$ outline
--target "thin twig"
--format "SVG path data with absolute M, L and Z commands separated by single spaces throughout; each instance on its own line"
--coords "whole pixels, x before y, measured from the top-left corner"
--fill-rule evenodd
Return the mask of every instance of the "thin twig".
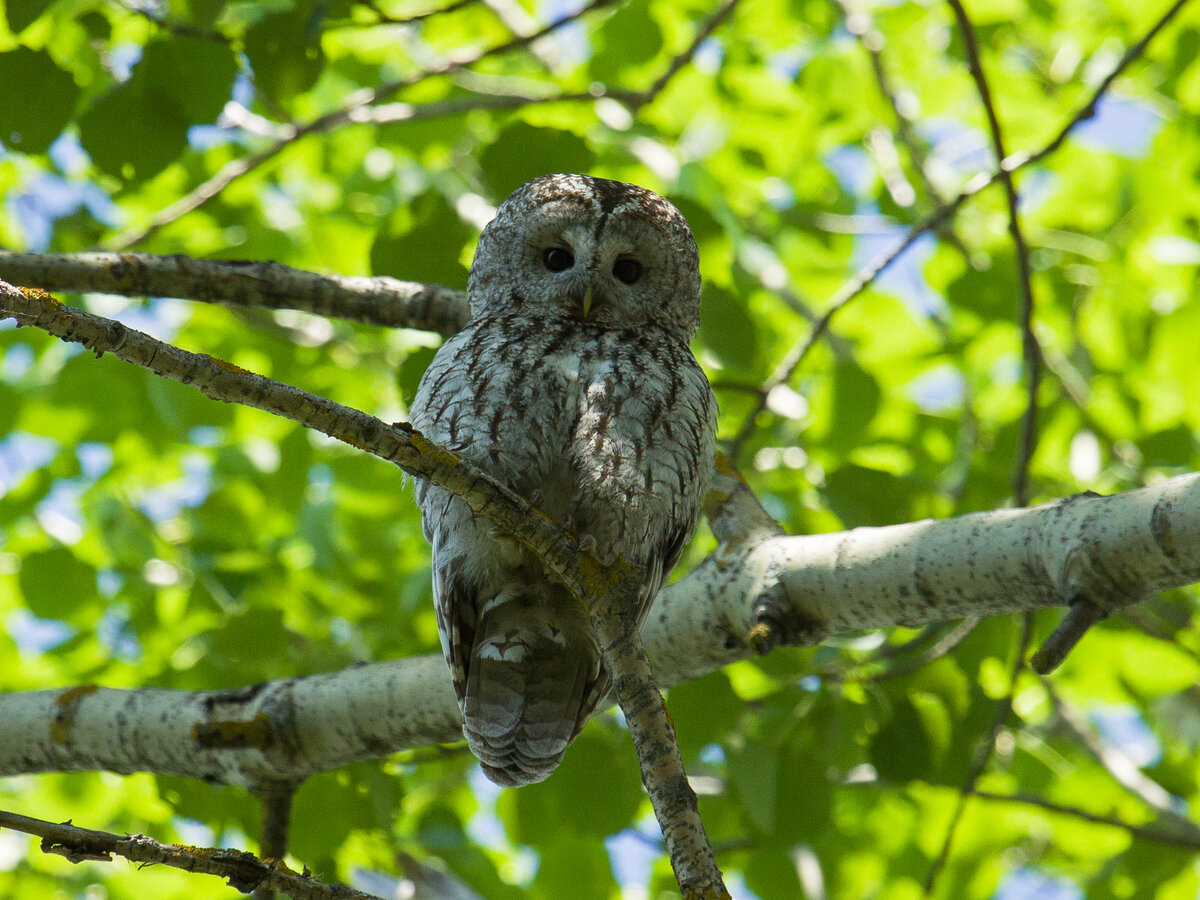
M 262 807 L 262 820 L 259 851 L 259 856 L 266 862 L 282 862 L 287 852 L 288 838 L 292 807 L 296 786 L 288 784 L 265 787 L 254 792 Z M 274 892 L 271 886 L 261 885 L 254 890 L 253 900 L 272 900 Z
M 861 8 L 857 0 L 833 0 L 843 12 L 847 28 L 857 39 L 867 53 L 879 92 L 892 111 L 896 124 L 896 135 L 908 153 L 927 197 L 936 205 L 944 204 L 947 199 L 929 174 L 927 149 L 916 130 L 916 123 L 906 110 L 888 72 L 883 55 L 884 40 L 867 11 Z M 970 251 L 954 231 L 949 222 L 937 229 L 939 237 L 956 248 L 969 262 L 972 257 Z M 893 196 L 899 205 L 908 205 L 900 203 L 893 190 Z
M 391 16 L 383 12 L 376 3 L 365 0 L 361 0 L 360 5 L 365 6 L 376 16 L 376 20 L 370 22 L 338 21 L 328 23 L 327 29 L 342 29 L 387 26 L 398 26 L 414 24 L 429 18 L 452 13 L 479 2 L 479 0 L 456 0 L 442 7 L 434 8 L 406 16 L 398 17 Z
M 960 0 L 946 0 L 954 13 L 964 44 L 968 66 L 985 111 L 1008 207 L 1010 233 L 1016 254 L 1021 298 L 1019 317 L 1022 336 L 1022 346 L 1027 382 L 1027 406 L 1022 422 L 1020 450 L 1013 478 L 1014 503 L 1018 506 L 1028 505 L 1028 471 L 1036 441 L 1037 413 L 1037 395 L 1041 377 L 1040 352 L 1033 330 L 1034 301 L 1029 250 L 1020 224 L 1019 201 L 1012 174 L 1002 163 L 1007 158 L 1001 126 L 986 76 L 983 70 L 974 28 Z
M 1032 636 L 1032 615 L 1027 612 L 1021 615 L 1021 628 L 1013 661 L 1010 671 L 1010 685 L 1005 697 L 997 704 L 989 732 L 978 745 L 966 778 L 960 790 L 957 804 L 944 838 L 938 855 L 927 872 L 923 887 L 924 897 L 932 896 L 936 883 L 948 860 L 955 836 L 964 814 L 968 797 L 974 793 L 976 784 L 994 753 L 997 738 L 1012 712 L 1012 707 L 1019 677 Z
M 0 810 L 0 827 L 41 837 L 41 851 L 60 855 L 74 863 L 90 860 L 109 861 L 116 855 L 142 865 L 163 865 L 190 872 L 213 875 L 227 879 L 230 886 L 243 893 L 249 893 L 260 886 L 267 886 L 297 900 L 380 900 L 373 895 L 363 893 L 341 884 L 325 884 L 308 875 L 294 872 L 280 861 L 267 862 L 243 851 L 217 848 L 201 848 L 162 843 L 144 835 L 135 834 L 123 836 L 74 826 L 69 823 L 57 824 Z
M 893 652 L 886 657 L 896 661 L 886 664 L 881 660 L 873 660 L 847 671 L 830 671 L 824 676 L 840 682 L 879 682 L 906 676 L 917 671 L 951 652 L 970 635 L 980 621 L 976 616 L 961 621 L 946 633 L 938 635 L 939 626 L 930 626 L 929 630 L 911 641 L 907 646 L 891 649 L 900 650 L 903 656 Z M 929 644 L 930 637 L 937 638 Z
M 1057 150 L 1075 128 L 1095 114 L 1098 103 L 1121 74 L 1142 55 L 1150 42 L 1190 0 L 1177 0 L 1122 58 L 1115 68 L 1097 87 L 1087 101 L 1046 145 L 1032 154 L 1019 152 L 1001 161 L 996 171 L 973 178 L 962 191 L 909 230 L 894 248 L 868 263 L 831 298 L 827 311 L 814 325 L 809 335 L 799 339 L 782 359 L 763 386 L 756 403 L 727 447 L 727 452 L 736 462 L 754 428 L 757 418 L 766 407 L 766 398 L 774 387 L 789 380 L 806 357 L 811 347 L 828 328 L 832 319 L 843 307 L 866 289 L 925 233 L 937 228 L 950 219 L 966 201 L 1001 180 L 1001 171 L 1013 173 L 1048 156 Z
M 734 11 L 740 0 L 726 0 L 709 16 L 697 31 L 688 47 L 674 57 L 666 69 L 646 90 L 634 95 L 629 95 L 628 102 L 636 108 L 647 104 L 656 98 L 673 78 L 693 59 L 700 46 L 709 38 L 714 30 Z
M 1099 815 L 1079 808 L 1056 803 L 1040 797 L 1025 794 L 1007 795 L 986 791 L 974 790 L 972 796 L 989 801 L 1034 806 L 1044 810 L 1123 830 L 1138 840 L 1186 849 L 1194 852 L 1200 849 L 1200 829 L 1188 819 L 1168 819 L 1161 822 L 1166 827 L 1133 824 L 1111 817 Z
M 1175 811 L 1176 801 L 1172 794 L 1155 781 L 1143 773 L 1133 760 L 1121 750 L 1105 742 L 1086 719 L 1066 702 L 1048 679 L 1042 678 L 1041 682 L 1051 701 L 1059 721 L 1071 732 L 1093 759 L 1119 784 L 1147 805 L 1166 817 L 1179 819 L 1179 814 Z
M 183 37 L 188 37 L 223 44 L 230 44 L 231 40 L 227 35 L 215 30 L 204 29 L 187 22 L 162 14 L 157 13 L 134 2 L 122 2 L 122 0 L 112 0 L 113 5 L 125 11 L 143 18 L 169 33 Z

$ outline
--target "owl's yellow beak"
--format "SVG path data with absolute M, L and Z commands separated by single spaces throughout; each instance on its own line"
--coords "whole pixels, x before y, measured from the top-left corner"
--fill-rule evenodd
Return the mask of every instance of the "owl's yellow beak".
M 590 311 L 593 304 L 593 288 L 589 285 L 583 298 L 581 306 L 582 317 L 585 319 L 589 318 Z

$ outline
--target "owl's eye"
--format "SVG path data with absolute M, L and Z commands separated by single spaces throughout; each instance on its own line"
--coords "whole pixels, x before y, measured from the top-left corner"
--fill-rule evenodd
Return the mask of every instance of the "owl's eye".
M 544 264 L 548 270 L 555 273 L 564 271 L 572 267 L 574 263 L 574 258 L 570 251 L 561 247 L 551 247 L 546 249 L 543 255 L 543 260 Z
M 619 281 L 630 285 L 635 283 L 640 277 L 642 273 L 642 267 L 639 261 L 633 257 L 625 256 L 620 256 L 615 262 L 612 270 L 613 274 Z

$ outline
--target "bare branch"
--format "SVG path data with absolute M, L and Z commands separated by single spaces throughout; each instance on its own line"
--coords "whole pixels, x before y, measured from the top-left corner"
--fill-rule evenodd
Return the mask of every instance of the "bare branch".
M 34 254 L 0 250 L 0 280 L 50 290 L 109 293 L 130 296 L 169 296 L 239 307 L 292 309 L 386 327 L 402 327 L 429 330 L 448 336 L 462 329 L 470 316 L 465 293 L 437 285 L 402 281 L 388 277 L 351 277 L 310 273 L 273 262 L 200 260 L 181 255 L 161 256 L 138 253 Z
M 998 171 L 1008 205 L 1009 229 L 1016 255 L 1021 296 L 1019 319 L 1022 333 L 1022 346 L 1027 382 L 1027 404 L 1022 423 L 1020 451 L 1013 479 L 1015 505 L 1025 505 L 1028 501 L 1028 470 L 1036 442 L 1037 410 L 1037 393 L 1041 378 L 1040 351 L 1033 330 L 1034 302 L 1029 250 L 1021 228 L 1018 209 L 1019 201 L 1012 174 L 1002 163 L 1007 158 L 1001 127 L 981 61 L 973 26 L 960 0 L 948 0 L 963 38 L 969 70 L 974 80 L 987 117 L 991 139 L 999 167 Z
M 1185 475 L 1129 493 L 878 528 L 802 536 L 781 535 L 742 483 L 723 466 L 717 470 L 705 510 L 721 545 L 698 568 L 661 591 L 641 630 L 657 682 L 669 687 L 783 644 L 812 644 L 836 634 L 897 625 L 908 626 L 1066 604 L 1081 580 L 1094 587 L 1107 581 L 1138 597 L 1200 580 L 1200 474 Z M 250 787 L 288 781 L 388 753 L 462 739 L 458 708 L 442 657 L 431 654 L 225 691 L 118 690 L 91 685 L 0 696 L 0 775 L 53 771 L 155 771 Z
M 69 823 L 56 824 L 0 810 L 0 826 L 41 837 L 43 852 L 59 854 L 74 863 L 90 860 L 110 861 L 114 855 L 142 865 L 163 865 L 191 872 L 213 875 L 227 879 L 229 886 L 243 893 L 249 893 L 260 886 L 265 886 L 298 900 L 381 900 L 340 884 L 323 884 L 309 875 L 293 872 L 280 860 L 266 862 L 247 852 L 216 848 L 201 848 L 161 843 L 144 835 L 120 835 L 77 827 Z

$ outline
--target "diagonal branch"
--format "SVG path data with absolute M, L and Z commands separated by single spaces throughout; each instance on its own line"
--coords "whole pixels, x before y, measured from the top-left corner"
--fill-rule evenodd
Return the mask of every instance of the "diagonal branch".
M 631 598 L 642 581 L 642 572 L 622 559 L 609 567 L 601 564 L 568 535 L 515 492 L 465 460 L 427 440 L 405 422 L 389 425 L 371 416 L 216 359 L 177 348 L 114 321 L 66 307 L 42 291 L 20 291 L 0 282 L 0 312 L 16 318 L 18 324 L 38 327 L 63 340 L 80 343 L 100 356 L 107 352 L 162 376 L 193 386 L 212 399 L 240 403 L 290 419 L 392 463 L 406 472 L 454 492 L 477 514 L 488 520 L 522 544 L 587 610 L 633 738 L 646 788 L 666 840 L 671 861 L 685 898 L 728 897 L 684 770 L 677 744 L 634 622 L 622 612 L 635 608 Z

